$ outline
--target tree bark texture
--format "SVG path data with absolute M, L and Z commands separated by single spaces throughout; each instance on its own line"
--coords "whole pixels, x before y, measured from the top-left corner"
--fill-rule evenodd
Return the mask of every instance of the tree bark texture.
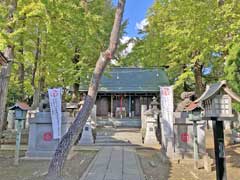
M 79 103 L 79 99 L 80 101 L 79 96 L 79 83 L 74 83 L 73 85 L 72 100 L 70 100 L 74 103 Z
M 36 43 L 36 51 L 35 55 L 34 64 L 32 72 L 32 78 L 31 83 L 33 90 L 34 88 L 33 102 L 31 106 L 32 109 L 36 109 L 38 107 L 40 100 L 40 88 L 37 87 L 35 82 L 37 70 L 38 69 L 38 65 L 40 58 L 41 53 L 40 46 L 40 34 L 38 29 L 38 35 Z
M 74 82 L 73 85 L 73 90 L 72 97 L 71 101 L 75 103 L 78 103 L 79 101 L 79 84 L 78 82 Z M 79 49 L 77 46 L 75 49 L 75 53 L 73 58 L 72 61 L 74 65 L 75 63 L 75 70 L 79 70 L 78 65 L 77 67 L 77 62 L 78 64 L 80 56 L 79 53 Z M 80 80 L 79 77 L 78 80 Z
M 24 101 L 25 95 L 24 87 L 25 71 L 24 63 L 19 63 L 18 68 L 18 79 L 19 83 L 20 93 L 19 101 Z
M 218 0 L 218 5 L 220 6 L 224 5 L 224 1 L 226 0 Z
M 7 98 L 8 90 L 8 86 L 10 78 L 11 71 L 12 67 L 12 62 L 10 62 L 5 66 L 3 66 L 1 71 L 0 78 L 0 131 L 4 130 L 6 125 L 6 118 L 5 118 Z M 11 55 L 13 54 L 13 51 L 11 47 L 9 50 Z M 5 58 L 6 56 L 9 60 L 9 56 L 8 58 L 5 54 Z
M 196 61 L 194 65 L 194 72 L 195 84 L 195 88 L 196 94 L 199 98 L 201 96 L 204 90 L 204 86 L 202 78 L 202 75 L 203 65 L 197 61 Z
M 4 129 L 5 123 L 3 122 L 7 119 L 5 119 L 6 107 L 8 91 L 8 86 L 10 79 L 11 71 L 12 67 L 12 63 L 14 56 L 14 46 L 9 44 L 5 50 L 4 53 L 4 55 L 7 59 L 9 61 L 6 66 L 3 66 L 1 70 L 0 79 L 0 132 Z M 8 18 L 9 22 L 13 21 L 13 15 L 17 7 L 17 2 L 16 0 L 12 0 L 9 5 L 9 9 Z M 9 26 L 6 31 L 10 34 L 11 33 L 13 32 L 13 27 Z
M 69 152 L 74 143 L 77 139 L 79 134 L 82 130 L 91 112 L 93 106 L 95 102 L 99 85 L 99 83 L 105 68 L 112 57 L 116 51 L 119 40 L 119 36 L 122 19 L 125 4 L 125 0 L 119 0 L 115 15 L 115 19 L 110 38 L 110 43 L 108 48 L 105 52 L 101 53 L 95 67 L 91 81 L 88 92 L 88 94 L 85 99 L 84 103 L 75 120 L 70 127 L 68 131 L 62 138 L 60 142 L 50 163 L 47 176 L 46 175 L 46 180 L 57 180 L 61 179 L 61 171 L 64 167 L 64 163 Z

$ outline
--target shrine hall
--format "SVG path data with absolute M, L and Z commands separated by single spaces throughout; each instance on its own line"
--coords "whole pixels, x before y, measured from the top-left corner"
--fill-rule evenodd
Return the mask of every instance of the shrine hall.
M 97 124 L 102 126 L 108 125 L 124 127 L 141 127 L 141 105 L 145 105 L 149 106 L 154 96 L 159 98 L 160 86 L 164 86 L 169 85 L 169 81 L 166 74 L 162 68 L 118 68 L 114 68 L 108 69 L 102 78 L 100 84 L 96 101 L 97 117 Z M 80 84 L 80 90 L 81 94 L 87 93 L 87 85 Z

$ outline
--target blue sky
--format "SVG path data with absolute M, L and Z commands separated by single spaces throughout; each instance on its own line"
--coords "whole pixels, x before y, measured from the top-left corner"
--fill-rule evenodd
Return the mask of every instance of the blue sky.
M 150 6 L 151 8 L 151 4 L 152 6 L 154 0 L 126 0 L 126 3 L 124 15 L 124 19 L 128 19 L 128 23 L 129 23 L 126 30 L 127 33 L 126 36 L 135 37 L 140 35 L 136 34 L 138 33 L 136 26 L 136 24 L 141 22 L 146 16 L 147 11 Z M 117 2 L 117 0 L 113 0 L 114 4 L 118 3 Z

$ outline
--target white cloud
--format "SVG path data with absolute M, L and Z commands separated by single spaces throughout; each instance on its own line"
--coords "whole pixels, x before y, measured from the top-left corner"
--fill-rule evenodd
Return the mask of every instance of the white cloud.
M 145 28 L 148 24 L 148 20 L 146 18 L 141 21 L 142 22 L 136 23 L 136 29 L 141 30 L 143 30 L 141 31 L 145 30 Z
M 128 42 L 131 38 L 128 36 L 123 36 L 120 40 L 121 43 L 124 44 Z
M 123 37 L 122 37 L 120 41 L 121 41 L 122 44 L 127 44 L 127 47 L 121 52 L 121 56 L 125 56 L 131 52 L 133 47 L 134 47 L 135 43 L 134 38 L 128 37 L 129 36 L 125 36 Z

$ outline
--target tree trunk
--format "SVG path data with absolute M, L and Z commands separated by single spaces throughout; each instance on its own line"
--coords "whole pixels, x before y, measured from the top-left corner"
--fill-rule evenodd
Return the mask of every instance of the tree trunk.
M 9 62 L 6 66 L 2 67 L 2 68 L 0 76 L 0 133 L 5 127 L 5 115 L 7 99 L 8 91 L 8 85 L 10 80 L 10 76 L 12 67 L 12 63 L 14 56 L 14 46 L 9 44 L 4 53 L 5 56 Z M 9 22 L 13 21 L 13 15 L 17 7 L 17 2 L 16 0 L 12 0 L 10 3 L 9 8 L 8 18 Z M 7 26 L 7 33 L 9 33 L 9 34 L 13 32 L 13 27 L 9 26 L 8 28 Z
M 6 120 L 5 115 L 8 91 L 8 85 L 9 83 L 12 66 L 13 53 L 13 49 L 14 48 L 10 47 L 4 52 L 8 52 L 9 53 L 5 53 L 5 58 L 6 56 L 8 60 L 12 59 L 11 60 L 6 66 L 3 66 L 1 71 L 0 78 L 0 131 L 4 130 L 6 126 Z
M 79 101 L 79 83 L 74 83 L 73 86 L 73 90 L 72 97 L 71 101 L 75 103 L 78 103 Z
M 119 40 L 119 35 L 124 8 L 125 4 L 125 0 L 119 0 L 117 9 L 116 10 L 115 19 L 112 31 L 110 38 L 110 43 L 108 49 L 103 53 L 101 53 L 99 58 L 96 64 L 91 81 L 88 92 L 88 94 L 85 99 L 84 103 L 81 109 L 72 125 L 70 127 L 68 131 L 62 138 L 56 150 L 52 160 L 51 160 L 47 175 L 46 180 L 56 180 L 61 179 L 61 171 L 64 167 L 64 163 L 69 152 L 74 143 L 77 139 L 79 134 L 82 130 L 90 114 L 96 99 L 98 88 L 100 80 L 105 68 L 112 57 L 116 51 Z
M 24 88 L 25 70 L 24 63 L 19 63 L 18 70 L 18 77 L 20 92 L 20 98 L 17 100 L 21 101 L 24 101 L 24 95 L 25 97 Z
M 220 6 L 224 5 L 224 0 L 218 0 L 218 5 Z
M 73 86 L 73 90 L 72 97 L 71 101 L 75 103 L 79 102 L 79 83 L 75 82 L 74 82 Z M 79 49 L 77 46 L 75 49 L 75 53 L 73 58 L 72 59 L 73 64 L 75 64 L 75 69 L 78 70 L 80 69 L 78 67 L 77 64 L 79 61 L 80 56 L 79 53 Z M 80 81 L 79 77 L 78 80 Z
M 41 94 L 43 92 L 45 83 L 45 76 L 41 76 L 39 80 L 38 81 L 38 87 L 37 85 L 34 89 L 33 102 L 31 108 L 34 109 L 35 109 L 39 106 Z
M 38 67 L 38 65 L 40 57 L 41 52 L 40 47 L 40 34 L 38 30 L 38 35 L 36 43 L 36 51 L 35 55 L 34 64 L 32 72 L 32 78 L 31 83 L 33 90 L 34 88 L 33 102 L 31 106 L 32 109 L 36 109 L 38 107 L 40 100 L 40 88 L 35 85 L 36 74 Z
M 202 76 L 203 65 L 201 64 L 197 61 L 196 61 L 194 65 L 194 71 L 195 85 L 195 89 L 197 97 L 200 97 L 204 91 L 204 87 L 203 83 Z

